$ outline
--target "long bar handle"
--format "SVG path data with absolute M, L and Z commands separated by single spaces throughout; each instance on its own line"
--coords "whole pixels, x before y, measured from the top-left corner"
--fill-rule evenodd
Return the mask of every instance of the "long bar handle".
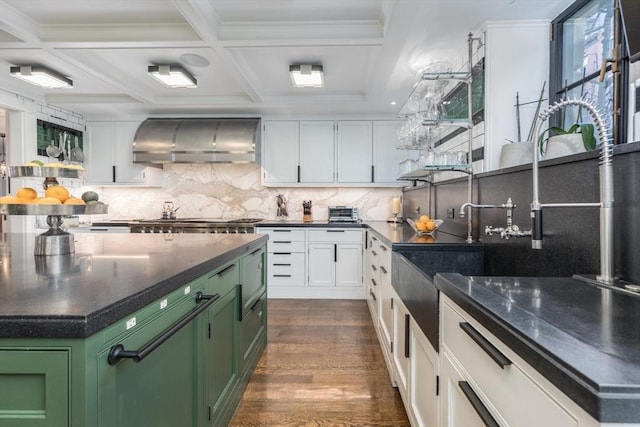
M 466 381 L 459 381 L 458 384 L 463 393 L 469 402 L 480 417 L 484 424 L 488 427 L 500 427 L 499 425 L 484 405 L 477 395 Z
M 460 328 L 464 330 L 480 347 L 493 361 L 499 366 L 503 369 L 512 363 L 511 361 L 494 346 L 471 325 L 466 322 L 460 322 L 459 324 Z
M 220 298 L 220 294 L 209 295 L 205 295 L 201 292 L 196 293 L 196 304 L 203 300 L 207 300 L 206 303 L 202 304 L 154 338 L 151 342 L 147 343 L 144 347 L 138 350 L 126 350 L 122 344 L 116 344 L 110 350 L 107 358 L 109 365 L 116 365 L 121 359 L 128 358 L 137 363 L 141 361 L 159 347 L 171 337 L 200 314 L 209 308 L 215 302 Z

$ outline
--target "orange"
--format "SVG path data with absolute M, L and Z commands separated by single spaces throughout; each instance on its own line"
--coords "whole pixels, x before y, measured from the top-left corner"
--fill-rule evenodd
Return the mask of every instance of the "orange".
M 0 204 L 23 204 L 24 202 L 23 200 L 15 196 L 8 195 L 6 196 L 0 197 Z
M 66 205 L 85 205 L 86 203 L 80 198 L 74 197 L 70 197 L 63 203 Z
M 426 223 L 426 229 L 427 231 L 431 231 L 435 230 L 436 226 L 436 222 L 434 221 L 429 221 L 427 222 Z
M 61 186 L 54 186 L 47 188 L 45 191 L 45 197 L 52 197 L 57 198 L 60 202 L 64 203 L 69 197 L 69 192 L 65 187 Z
M 427 231 L 426 224 L 425 222 L 418 221 L 420 222 L 415 222 L 415 224 L 416 228 L 420 231 Z
M 62 204 L 62 203 L 58 198 L 54 197 L 43 197 L 35 199 L 33 201 L 34 204 L 44 204 L 49 205 Z
M 32 200 L 36 198 L 37 198 L 37 194 L 36 190 L 30 187 L 21 187 L 17 192 L 17 197 L 23 200 L 27 203 Z
M 429 221 L 430 221 L 430 217 L 427 215 L 421 215 L 419 219 L 419 222 L 425 222 L 425 223 Z

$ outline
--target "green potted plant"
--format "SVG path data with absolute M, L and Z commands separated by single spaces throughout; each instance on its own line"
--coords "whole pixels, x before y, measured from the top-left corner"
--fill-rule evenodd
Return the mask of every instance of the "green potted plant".
M 580 146 L 584 147 L 584 151 L 594 150 L 596 146 L 595 129 L 593 124 L 575 122 L 567 129 L 560 127 L 551 127 L 543 132 L 540 136 L 538 142 L 539 153 L 547 158 L 570 154 L 581 151 Z M 550 143 L 556 143 L 560 145 L 552 147 L 553 152 L 549 152 Z M 548 132 L 551 136 L 544 138 Z

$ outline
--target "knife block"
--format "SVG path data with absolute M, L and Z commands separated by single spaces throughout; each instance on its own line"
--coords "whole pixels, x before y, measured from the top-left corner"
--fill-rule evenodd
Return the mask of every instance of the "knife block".
M 313 222 L 313 217 L 311 213 L 305 214 L 307 213 L 303 214 L 303 222 Z

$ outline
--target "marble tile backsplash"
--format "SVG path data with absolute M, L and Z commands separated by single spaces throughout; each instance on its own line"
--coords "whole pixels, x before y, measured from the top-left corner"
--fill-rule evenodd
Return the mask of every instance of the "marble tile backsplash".
M 305 188 L 291 187 L 283 188 L 263 187 L 260 180 L 261 168 L 255 164 L 174 164 L 163 167 L 163 188 L 100 187 L 91 188 L 100 194 L 100 198 L 109 205 L 109 214 L 102 219 L 155 219 L 161 216 L 163 202 L 172 200 L 177 211 L 177 218 L 217 218 L 228 219 L 238 217 L 258 217 L 268 219 L 276 219 L 276 196 L 281 193 L 286 197 L 288 204 L 288 220 L 302 220 L 302 200 L 312 200 L 314 220 L 327 220 L 327 205 L 345 205 L 357 207 L 363 220 L 384 220 L 391 215 L 390 208 L 391 198 L 401 195 L 400 188 L 361 188 L 331 187 Z

